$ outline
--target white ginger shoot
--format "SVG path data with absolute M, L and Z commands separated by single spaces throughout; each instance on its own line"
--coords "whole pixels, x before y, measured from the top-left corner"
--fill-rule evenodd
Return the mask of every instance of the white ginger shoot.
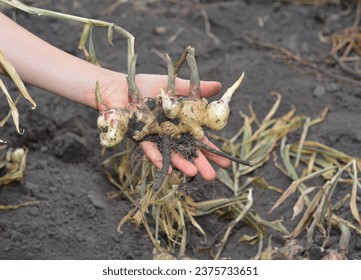
M 176 96 L 171 96 L 171 95 L 167 93 L 161 88 L 160 91 L 160 96 L 162 103 L 162 108 L 165 115 L 170 119 L 175 119 L 178 115 L 181 109 L 182 105 L 178 98 L 174 97 Z
M 242 82 L 244 77 L 244 72 L 240 77 L 224 94 L 220 100 L 211 102 L 208 106 L 204 124 L 209 128 L 216 131 L 223 129 L 226 126 L 230 112 L 229 104 L 232 97 L 235 92 Z

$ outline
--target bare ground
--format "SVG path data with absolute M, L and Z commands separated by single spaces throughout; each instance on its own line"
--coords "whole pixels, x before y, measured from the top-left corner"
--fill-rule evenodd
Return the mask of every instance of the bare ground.
M 178 57 L 188 44 L 196 48 L 197 60 L 201 78 L 205 80 L 220 80 L 226 88 L 235 81 L 243 70 L 247 74 L 241 89 L 232 102 L 232 112 L 228 127 L 218 134 L 229 138 L 242 124 L 237 111 L 248 112 L 248 106 L 251 102 L 257 115 L 262 118 L 273 104 L 274 100 L 270 93 L 274 91 L 280 92 L 283 98 L 279 114 L 285 113 L 293 105 L 297 106 L 297 114 L 317 117 L 325 106 L 329 106 L 330 112 L 325 122 L 311 129 L 308 137 L 355 156 L 361 157 L 360 87 L 334 79 L 301 66 L 288 64 L 276 57 L 272 51 L 258 47 L 244 40 L 244 35 L 285 48 L 302 57 L 317 62 L 322 66 L 330 47 L 319 40 L 319 33 L 325 27 L 324 19 L 343 10 L 343 6 L 301 6 L 270 1 L 200 1 L 200 5 L 192 5 L 187 1 L 141 1 L 128 1 L 133 3 L 122 4 L 112 11 L 105 11 L 115 0 L 99 1 L 41 1 L 40 6 L 64 12 L 115 22 L 135 35 L 139 73 L 166 73 L 165 63 L 153 51 L 168 52 L 173 57 Z M 150 259 L 152 255 L 152 245 L 143 229 L 136 229 L 133 224 L 124 225 L 122 234 L 117 231 L 118 221 L 133 207 L 127 201 L 107 198 L 107 193 L 115 189 L 106 179 L 101 169 L 102 159 L 96 125 L 97 112 L 29 86 L 30 93 L 39 105 L 35 111 L 31 111 L 24 101 L 21 105 L 21 123 L 26 132 L 23 136 L 17 135 L 11 123 L 0 129 L 1 137 L 14 147 L 27 146 L 29 150 L 25 180 L 0 189 L 0 204 L 13 204 L 34 200 L 41 201 L 37 205 L 16 210 L 0 210 L 0 259 Z M 75 55 L 82 56 L 77 47 L 81 26 L 52 19 L 18 13 L 19 23 L 47 41 Z M 122 71 L 126 70 L 126 41 L 118 37 L 114 38 L 115 48 L 106 44 L 106 31 L 96 31 L 94 35 L 99 58 L 103 66 Z M 265 219 L 284 218 L 286 225 L 291 226 L 292 208 L 294 201 L 287 202 L 271 215 L 266 214 L 279 195 L 255 189 L 254 196 L 255 202 L 254 209 Z M 256 254 L 258 248 L 238 243 L 239 234 L 251 231 L 242 223 L 234 232 L 223 254 L 224 258 L 249 259 Z M 268 183 L 285 189 L 290 183 L 289 179 L 279 175 L 271 163 L 256 171 L 254 175 L 262 175 Z M 191 231 L 190 243 L 186 251 L 191 258 L 210 259 L 210 252 L 197 250 L 203 239 L 197 232 Z M 198 187 L 197 197 L 217 197 L 221 194 L 216 182 L 205 182 L 198 177 L 194 184 Z M 210 240 L 226 225 L 214 215 L 199 220 Z M 352 234 L 349 258 L 360 259 L 361 238 Z M 331 29 L 342 28 L 352 24 L 352 14 L 348 17 L 331 22 Z M 212 34 L 206 33 L 204 13 L 202 18 L 202 7 L 208 16 Z M 276 234 L 273 239 L 274 245 L 282 246 L 285 240 Z M 336 231 L 329 245 L 336 247 L 338 240 Z M 337 65 L 330 64 L 327 68 L 342 74 Z M 2 112 L 7 107 L 2 97 L 0 107 Z M 317 252 L 310 256 L 315 259 L 322 257 Z M 183 78 L 189 74 L 182 71 Z

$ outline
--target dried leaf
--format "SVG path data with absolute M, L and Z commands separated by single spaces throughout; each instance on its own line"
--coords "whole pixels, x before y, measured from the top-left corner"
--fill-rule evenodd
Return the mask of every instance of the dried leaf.
M 245 194 L 239 194 L 241 195 L 234 196 L 230 198 L 223 198 L 211 200 L 195 202 L 194 200 L 189 197 L 185 197 L 185 202 L 187 205 L 188 210 L 194 216 L 201 216 L 209 214 L 214 212 L 222 208 L 234 205 L 235 204 L 244 202 L 247 198 Z
M 90 31 L 91 25 L 90 23 L 85 23 L 83 26 L 83 28 L 78 45 L 78 49 L 83 50 L 85 46 L 85 44 L 88 39 Z
M 8 121 L 12 115 L 12 112 L 11 107 L 8 113 L 0 122 L 0 127 L 3 127 Z M 13 103 L 14 103 L 16 106 L 21 96 L 21 94 L 17 96 Z
M 250 243 L 248 244 L 252 245 L 256 244 L 259 240 L 259 238 L 257 234 L 253 235 L 249 235 L 245 234 L 240 237 L 238 241 L 241 242 Z
M 18 209 L 24 207 L 30 206 L 40 203 L 40 201 L 27 201 L 29 202 L 24 202 L 19 204 L 13 205 L 0 205 L 0 210 L 13 210 Z
M 305 141 L 303 148 L 305 150 L 319 153 L 325 157 L 329 157 L 330 159 L 332 158 L 340 161 L 344 163 L 348 163 L 351 159 L 355 159 L 357 164 L 358 169 L 360 170 L 361 163 L 361 159 L 352 157 L 342 152 L 337 150 L 318 142 L 312 141 Z
M 324 121 L 328 113 L 329 109 L 327 106 L 326 106 L 322 112 L 321 113 L 320 117 L 310 121 L 310 126 L 312 126 Z
M 263 124 L 270 121 L 274 115 L 277 111 L 279 107 L 282 98 L 280 94 L 276 92 L 272 92 L 272 95 L 274 95 L 278 98 L 277 99 L 275 103 L 272 108 L 263 120 L 262 123 Z
M 94 64 L 98 65 L 98 61 L 95 52 L 94 45 L 92 36 L 93 32 L 93 27 L 90 27 L 89 38 L 88 37 L 89 51 L 89 57 L 87 58 L 90 63 Z
M 351 196 L 350 202 L 350 206 L 351 212 L 353 216 L 356 220 L 361 228 L 361 221 L 359 212 L 357 206 L 357 195 L 358 177 L 356 163 L 356 162 L 354 159 L 352 162 L 353 175 L 352 173 L 353 180 Z
M 186 207 L 185 206 L 185 210 L 187 214 L 187 216 L 190 220 L 190 221 L 195 228 L 198 229 L 199 232 L 205 237 L 206 237 L 206 233 L 205 232 L 201 226 L 199 224 L 194 218 L 191 213 L 190 213 Z
M 0 80 L 0 88 L 3 92 L 5 95 L 9 105 L 13 121 L 16 129 L 19 134 L 23 134 L 20 132 L 19 121 L 19 113 L 17 108 L 15 104 L 5 86 L 5 85 L 1 79 Z M 7 121 L 8 118 L 5 118 L 2 123 Z
M 248 155 L 250 151 L 252 146 L 251 142 L 249 142 L 250 137 L 251 139 L 252 133 L 251 122 L 249 118 L 245 115 L 243 115 L 244 120 L 243 129 L 243 135 L 242 142 L 245 143 L 241 146 L 240 157 L 242 158 L 246 158 Z
M 258 187 L 265 189 L 271 190 L 281 194 L 283 193 L 283 190 L 282 190 L 278 187 L 270 185 L 267 182 L 263 177 L 259 176 L 254 176 L 256 177 L 248 177 L 245 182 L 240 188 L 241 190 L 245 189 L 248 185 L 252 184 Z
M 33 110 L 34 109 L 36 108 L 36 104 L 27 91 L 24 84 L 9 60 L 6 57 L 0 49 L 0 63 L 3 67 L 8 75 L 9 75 L 16 85 L 25 99 L 29 101 L 32 105 Z
M 239 214 L 235 219 L 230 222 L 226 229 L 226 231 L 219 243 L 219 247 L 215 256 L 214 259 L 217 260 L 219 259 L 228 239 L 233 229 L 245 216 L 246 215 L 253 204 L 253 200 L 252 189 L 248 189 L 247 201 L 245 205 L 241 208 L 241 212 Z
M 312 219 L 312 217 L 313 213 L 318 206 L 320 202 L 320 200 L 322 196 L 322 191 L 319 191 L 312 200 L 310 204 L 308 206 L 304 214 L 301 219 L 297 225 L 289 235 L 288 237 L 292 239 L 296 238 L 304 229 L 306 229 L 309 223 Z
M 341 232 L 341 235 L 339 243 L 339 247 L 341 252 L 348 253 L 349 249 L 350 242 L 351 236 L 350 229 L 348 225 L 344 222 L 340 220 L 336 222 Z
M 5 171 L 5 175 L 1 176 L 0 179 L 0 185 L 6 185 L 11 183 L 15 181 L 18 181 L 23 179 L 26 166 L 26 158 L 28 150 L 25 148 L 19 148 L 17 149 L 9 149 L 7 153 L 5 158 L 0 165 L 1 167 L 6 169 Z
M 108 43 L 112 46 L 114 46 L 113 41 L 113 36 L 114 24 L 110 25 L 109 25 L 108 29 L 107 36 Z
M 294 162 L 294 167 L 297 168 L 299 164 L 300 161 L 302 148 L 306 139 L 307 134 L 310 126 L 310 118 L 306 118 L 305 122 L 299 143 L 297 150 L 297 154 L 295 164 Z
M 234 186 L 234 182 L 233 181 L 229 175 L 227 171 L 221 168 L 217 170 L 217 174 L 216 176 L 217 180 L 218 180 L 225 185 L 230 189 L 233 190 Z
M 301 194 L 293 208 L 293 215 L 291 219 L 292 220 L 300 213 L 302 212 L 305 202 L 305 201 L 304 197 L 308 194 L 312 192 L 312 191 L 316 189 L 316 187 L 309 187 Z
M 309 180 L 318 176 L 323 173 L 335 168 L 337 167 L 331 167 L 313 173 L 307 176 L 294 181 L 291 184 L 287 189 L 276 202 L 269 212 L 270 213 L 281 204 L 292 194 L 297 190 L 300 185 L 301 184 Z

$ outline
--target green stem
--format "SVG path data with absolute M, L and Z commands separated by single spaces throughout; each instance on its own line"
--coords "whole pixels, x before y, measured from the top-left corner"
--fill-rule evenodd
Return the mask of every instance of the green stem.
M 176 75 L 173 64 L 171 60 L 171 59 L 168 54 L 165 54 L 166 59 L 167 61 L 168 79 L 168 91 L 170 91 L 171 95 L 174 96 L 175 94 L 175 81 Z
M 85 48 L 85 44 L 89 37 L 91 31 L 91 27 L 101 27 L 108 28 L 108 41 L 112 46 L 113 31 L 118 33 L 127 39 L 128 43 L 128 59 L 127 63 L 128 71 L 128 75 L 131 76 L 130 81 L 132 89 L 129 93 L 134 96 L 134 95 L 140 94 L 135 85 L 135 60 L 134 43 L 135 39 L 133 35 L 124 29 L 112 23 L 100 20 L 81 17 L 39 8 L 29 6 L 17 0 L 0 0 L 0 6 L 4 6 L 23 11 L 30 14 L 34 14 L 40 16 L 45 16 L 57 18 L 75 22 L 83 23 L 84 26 L 80 40 L 78 45 L 79 49 L 84 50 Z M 130 75 L 134 73 L 134 75 Z
M 190 97 L 198 98 L 199 100 L 200 96 L 200 81 L 199 77 L 198 70 L 195 58 L 195 51 L 193 47 L 188 46 L 186 50 L 187 50 L 187 54 L 186 58 L 191 72 L 190 83 Z

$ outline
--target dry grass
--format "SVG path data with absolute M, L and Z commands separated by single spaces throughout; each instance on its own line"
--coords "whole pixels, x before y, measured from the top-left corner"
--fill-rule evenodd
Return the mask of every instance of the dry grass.
M 2 80 L 0 78 L 0 89 L 4 94 L 6 98 L 10 108 L 10 112 L 0 121 L 0 127 L 4 126 L 5 123 L 9 120 L 10 116 L 12 117 L 15 127 L 18 133 L 21 133 L 20 129 L 19 120 L 19 112 L 16 105 L 21 95 L 32 104 L 32 108 L 35 109 L 36 105 L 35 101 L 31 97 L 27 91 L 22 81 L 14 68 L 11 63 L 6 57 L 0 50 L 0 64 L 12 80 L 16 85 L 20 92 L 20 95 L 14 100 L 11 96 Z M 1 138 L 0 141 L 5 142 Z
M 6 155 L 3 159 L 0 159 L 0 169 L 5 174 L 0 177 L 0 186 L 9 184 L 15 181 L 19 181 L 23 179 L 26 166 L 26 158 L 28 150 L 25 148 L 11 149 L 11 148 L 7 150 Z M 0 150 L 3 150 L 7 148 L 6 145 L 1 145 Z
M 334 58 L 344 72 L 350 75 L 359 79 L 361 78 L 361 31 L 360 27 L 361 15 L 361 0 L 356 5 L 354 16 L 354 21 L 352 25 L 343 29 L 335 31 L 324 39 L 331 45 L 330 55 Z
M 275 258 L 275 253 L 292 252 L 287 258 L 296 258 L 300 251 L 306 250 L 313 244 L 315 232 L 319 231 L 324 237 L 322 248 L 326 248 L 332 228 L 340 231 L 340 241 L 338 251 L 328 253 L 328 258 L 344 258 L 348 252 L 351 229 L 360 234 L 361 223 L 358 208 L 360 160 L 319 143 L 306 140 L 309 127 L 322 122 L 328 110 L 323 111 L 319 118 L 312 120 L 305 116 L 296 116 L 294 107 L 282 117 L 275 117 L 281 102 L 281 95 L 275 92 L 276 102 L 264 119 L 260 121 L 251 107 L 249 115 L 241 113 L 243 123 L 238 132 L 229 139 L 213 136 L 223 143 L 223 150 L 237 157 L 255 163 L 251 168 L 234 162 L 230 173 L 225 170 L 219 170 L 217 178 L 221 187 L 231 191 L 232 195 L 216 199 L 196 201 L 192 196 L 195 186 L 183 174 L 176 172 L 166 178 L 160 188 L 155 191 L 153 187 L 159 172 L 141 155 L 136 156 L 129 143 L 124 151 L 115 154 L 104 161 L 103 166 L 108 179 L 118 190 L 110 194 L 111 197 L 120 196 L 130 201 L 134 206 L 119 224 L 119 232 L 125 223 L 132 222 L 138 227 L 143 226 L 155 248 L 153 253 L 155 259 L 186 259 L 189 228 L 197 229 L 206 239 L 207 234 L 198 222 L 198 217 L 216 215 L 227 222 L 227 226 L 220 232 L 209 247 L 211 255 L 216 259 L 220 259 L 231 234 L 235 234 L 237 224 L 245 224 L 254 230 L 254 235 L 241 235 L 239 240 L 258 246 L 258 252 L 254 258 L 259 259 Z M 270 211 L 274 211 L 298 190 L 299 196 L 296 200 L 293 218 L 301 216 L 295 228 L 287 229 L 281 220 L 267 221 L 253 210 L 253 189 L 258 187 L 282 194 Z M 97 63 L 91 33 L 94 26 L 108 27 L 108 39 L 111 43 L 113 29 L 129 39 L 128 68 L 134 61 L 134 52 L 133 39 L 122 29 L 112 24 L 47 11 L 47 15 L 80 22 L 84 25 L 79 47 L 83 50 L 90 62 Z M 274 158 L 275 165 L 280 169 L 280 175 L 286 176 L 294 180 L 283 193 L 282 188 L 268 184 L 267 179 L 260 176 L 253 176 L 253 171 L 261 167 L 277 153 L 278 147 L 282 164 Z M 358 41 L 335 36 L 332 52 L 351 54 L 351 50 L 357 53 L 359 46 Z M 23 89 L 21 81 L 11 69 L 10 63 L 1 55 L 1 63 L 18 86 L 23 96 L 35 105 L 30 97 Z M 270 234 L 271 230 L 287 237 L 289 241 L 284 248 L 272 248 Z M 18 114 L 16 108 L 16 102 L 10 97 L 5 87 L 1 87 L 8 100 L 17 129 Z M 300 139 L 295 143 L 287 144 L 287 136 L 295 131 L 301 131 Z M 340 209 L 347 210 L 353 218 L 349 221 L 337 214 Z M 15 171 L 22 179 L 24 166 L 19 162 Z M 306 245 L 300 245 L 296 239 L 306 232 Z M 22 10 L 31 13 L 38 13 L 39 9 L 21 6 Z M 7 157 L 0 167 L 7 168 L 12 166 Z M 339 186 L 346 187 L 346 191 L 339 192 Z M 323 183 L 314 186 L 315 178 Z M 87 40 L 89 44 L 88 50 L 84 47 Z M 12 1 L 0 1 L 8 5 Z M 267 248 L 263 245 L 269 239 Z M 13 209 L 17 206 L 6 206 Z M 3 182 L 9 182 L 7 177 Z
M 344 4 L 348 6 L 348 9 L 338 14 L 332 15 L 328 17 L 325 22 L 326 24 L 331 20 L 341 19 L 346 16 L 351 17 L 353 10 L 354 21 L 352 25 L 341 29 L 333 31 L 328 35 L 322 38 L 325 42 L 331 45 L 330 55 L 345 73 L 351 75 L 351 77 L 359 79 L 361 78 L 361 33 L 360 25 L 361 17 L 361 0 L 356 0 L 348 4 L 346 0 Z M 321 5 L 334 4 L 339 5 L 343 1 L 339 0 L 287 0 L 287 2 L 308 5 Z
M 218 179 L 223 187 L 232 190 L 233 196 L 211 200 L 195 201 L 192 197 L 193 187 L 182 174 L 176 173 L 168 177 L 158 192 L 153 191 L 152 185 L 157 176 L 157 171 L 146 159 L 138 160 L 131 172 L 128 168 L 130 162 L 129 149 L 111 157 L 103 163 L 109 180 L 120 190 L 116 193 L 126 198 L 134 204 L 134 208 L 120 221 L 119 231 L 124 223 L 131 221 L 138 227 L 143 225 L 156 249 L 156 257 L 160 257 L 159 252 L 166 253 L 161 256 L 186 257 L 186 245 L 188 241 L 187 228 L 194 227 L 206 237 L 206 233 L 197 221 L 197 217 L 202 216 L 217 215 L 222 218 L 232 219 L 210 247 L 213 258 L 219 259 L 231 233 L 235 231 L 235 226 L 240 223 L 244 223 L 255 230 L 254 236 L 244 235 L 240 237 L 240 241 L 258 245 L 259 250 L 255 258 L 266 258 L 268 252 L 264 248 L 264 241 L 270 229 L 283 235 L 287 235 L 290 240 L 294 240 L 307 229 L 307 248 L 312 244 L 315 228 L 319 229 L 325 236 L 324 246 L 326 247 L 331 228 L 341 229 L 342 249 L 348 248 L 350 228 L 360 233 L 359 226 L 345 220 L 335 213 L 349 198 L 350 210 L 356 222 L 360 223 L 357 206 L 358 175 L 360 160 L 316 142 L 306 141 L 309 127 L 321 122 L 327 113 L 327 108 L 318 119 L 312 120 L 303 116 L 295 116 L 295 108 L 281 117 L 274 117 L 281 102 L 281 95 L 275 94 L 277 99 L 267 116 L 260 122 L 251 107 L 249 116 L 242 114 L 244 121 L 239 131 L 230 139 L 215 137 L 224 142 L 224 150 L 242 158 L 254 162 L 256 166 L 248 167 L 233 163 L 231 174 L 222 169 L 218 171 Z M 264 221 L 252 208 L 253 201 L 252 190 L 255 186 L 282 194 L 271 211 L 275 209 L 297 190 L 301 192 L 294 209 L 294 218 L 304 212 L 296 228 L 289 231 L 280 220 Z M 260 167 L 271 158 L 279 145 L 283 165 L 275 163 L 283 175 L 295 180 L 284 193 L 280 188 L 268 184 L 265 178 L 252 176 L 251 172 Z M 341 184 L 350 184 L 350 193 L 345 197 L 339 198 L 335 187 Z M 286 144 L 287 135 L 297 130 L 302 130 L 300 140 L 293 144 Z M 307 187 L 307 182 L 314 177 L 320 177 L 325 181 L 323 185 Z M 312 199 L 308 198 L 311 192 L 317 193 Z M 166 237 L 166 242 L 160 238 L 164 233 Z M 343 178 L 346 173 L 351 179 Z
M 9 185 L 14 182 L 18 181 L 23 180 L 26 166 L 26 158 L 28 150 L 25 148 L 12 149 L 10 148 L 8 149 L 6 145 L 0 143 L 0 151 L 6 150 L 6 154 L 4 158 L 0 159 L 0 171 L 3 175 L 0 178 L 0 186 Z M 38 201 L 29 201 L 18 204 L 12 205 L 0 205 L 0 210 L 10 210 L 32 205 L 38 203 Z
M 271 210 L 272 211 L 278 207 L 293 194 L 298 190 L 299 196 L 294 206 L 292 220 L 304 212 L 297 225 L 287 237 L 291 240 L 297 239 L 301 233 L 306 231 L 306 241 L 305 250 L 313 246 L 316 230 L 325 238 L 321 247 L 323 250 L 328 247 L 332 228 L 340 231 L 340 241 L 338 251 L 338 258 L 345 258 L 349 250 L 350 234 L 351 229 L 361 235 L 361 221 L 357 204 L 359 189 L 361 189 L 360 180 L 358 174 L 361 169 L 361 159 L 352 157 L 348 155 L 317 142 L 309 141 L 305 141 L 300 147 L 299 143 L 295 144 L 286 144 L 286 139 L 283 139 L 281 145 L 281 155 L 283 162 L 283 168 L 276 162 L 276 166 L 287 176 L 293 179 L 292 183 L 275 203 Z M 347 220 L 338 215 L 338 212 L 341 208 L 349 213 L 345 216 L 352 216 L 354 220 Z M 303 169 L 297 171 L 295 164 L 291 164 L 292 159 L 298 159 L 302 164 Z M 318 178 L 322 183 L 315 185 L 313 179 Z M 309 197 L 312 193 L 313 197 Z

